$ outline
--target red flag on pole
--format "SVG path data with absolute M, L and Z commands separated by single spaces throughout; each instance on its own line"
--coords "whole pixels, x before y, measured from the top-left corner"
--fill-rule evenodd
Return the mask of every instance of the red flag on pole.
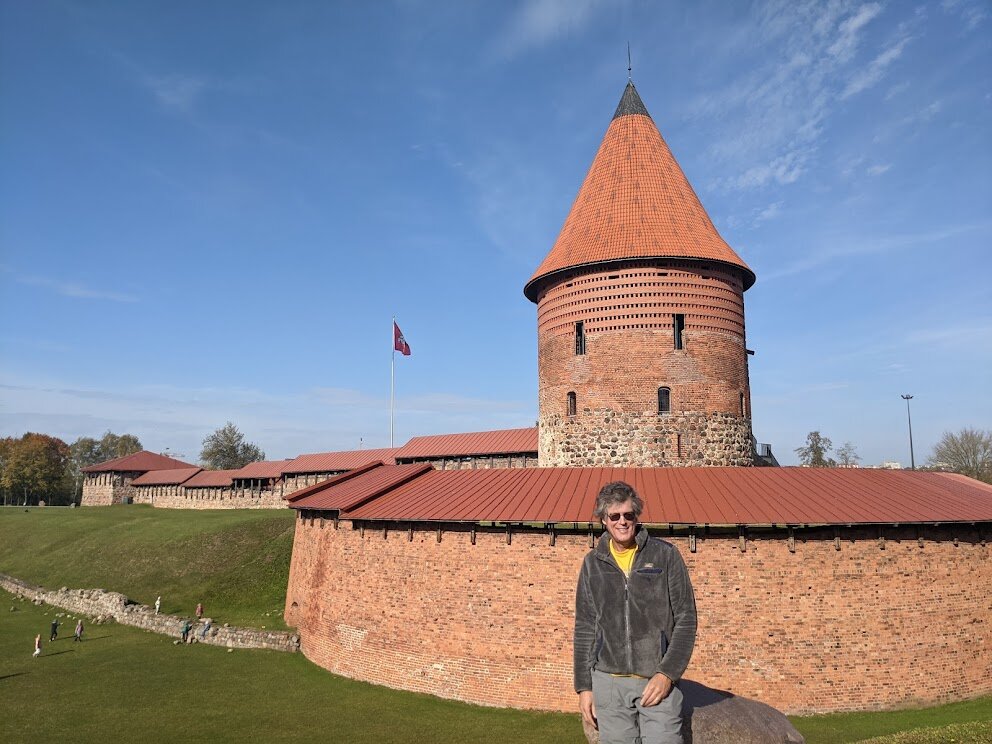
M 410 346 L 406 341 L 401 331 L 394 320 L 393 325 L 394 349 L 401 352 L 405 356 L 411 355 L 411 350 Z

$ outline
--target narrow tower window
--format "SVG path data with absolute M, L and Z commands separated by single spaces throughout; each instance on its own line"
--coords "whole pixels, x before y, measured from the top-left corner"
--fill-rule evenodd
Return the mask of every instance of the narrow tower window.
M 685 329 L 685 314 L 673 314 L 674 336 L 674 347 L 677 351 L 683 349 L 683 333 Z
M 569 392 L 567 395 L 567 415 L 571 417 L 575 416 L 577 407 L 576 402 L 576 392 Z
M 586 353 L 586 349 L 584 329 L 584 321 L 579 321 L 575 323 L 575 355 L 583 355 Z
M 658 414 L 670 413 L 670 388 L 666 387 L 658 387 Z
M 742 417 L 746 416 L 745 403 L 745 397 L 743 393 L 740 393 L 740 414 Z

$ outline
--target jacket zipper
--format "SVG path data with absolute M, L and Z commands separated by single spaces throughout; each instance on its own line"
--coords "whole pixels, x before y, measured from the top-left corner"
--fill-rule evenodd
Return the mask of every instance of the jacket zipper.
M 626 640 L 627 670 L 633 670 L 632 653 L 632 646 L 630 626 L 629 597 L 629 583 L 626 574 L 624 575 L 625 593 L 624 604 L 625 622 Z
M 624 611 L 625 631 L 626 639 L 625 648 L 627 660 L 627 669 L 633 669 L 632 650 L 632 645 L 630 625 L 629 596 L 629 579 L 627 574 L 614 562 L 607 560 L 605 562 L 618 570 L 623 578 L 624 582 Z M 633 572 L 634 566 L 640 556 L 640 545 L 638 551 L 631 566 Z

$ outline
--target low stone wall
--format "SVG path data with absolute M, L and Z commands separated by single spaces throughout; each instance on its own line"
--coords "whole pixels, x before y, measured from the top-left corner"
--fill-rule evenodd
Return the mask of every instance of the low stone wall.
M 101 589 L 69 589 L 49 590 L 0 573 L 0 587 L 16 596 L 57 607 L 94 618 L 111 618 L 119 623 L 178 638 L 183 624 L 187 618 L 164 614 L 156 614 L 153 608 L 135 603 L 122 594 Z M 299 636 L 283 631 L 274 631 L 214 625 L 201 641 L 200 634 L 202 623 L 194 625 L 192 633 L 199 642 L 231 648 L 245 649 L 250 648 L 294 652 L 299 651 Z
M 189 488 L 179 487 L 148 487 L 153 490 L 150 498 L 140 501 L 159 508 L 192 509 L 263 509 L 286 508 L 288 503 L 280 496 L 278 486 L 273 490 L 256 490 L 221 488 L 217 487 Z

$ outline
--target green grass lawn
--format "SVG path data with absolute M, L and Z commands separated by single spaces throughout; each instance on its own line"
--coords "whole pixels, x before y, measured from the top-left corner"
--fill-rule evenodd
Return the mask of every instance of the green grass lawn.
M 484 708 L 369 685 L 337 677 L 308 662 L 302 655 L 265 651 L 232 651 L 207 645 L 177 646 L 169 638 L 121 625 L 88 626 L 83 643 L 74 643 L 71 636 L 75 621 L 64 617 L 63 638 L 47 644 L 49 623 L 55 610 L 15 600 L 11 595 L 0 591 L 0 742 L 33 742 L 184 741 L 403 743 L 584 742 L 578 716 Z M 43 635 L 43 656 L 31 658 L 35 633 Z
M 171 510 L 135 505 L 76 509 L 0 508 L 0 571 L 47 588 L 101 588 L 118 591 L 143 604 L 152 605 L 157 595 L 162 595 L 162 612 L 191 615 L 198 601 L 203 601 L 207 615 L 219 622 L 256 627 L 286 628 L 282 618 L 292 544 L 295 512 L 288 510 Z
M 840 743 L 869 741 L 873 744 L 929 744 L 939 742 L 992 742 L 992 696 L 932 708 L 886 712 L 837 714 L 805 717 L 791 717 L 793 724 L 811 742 Z

